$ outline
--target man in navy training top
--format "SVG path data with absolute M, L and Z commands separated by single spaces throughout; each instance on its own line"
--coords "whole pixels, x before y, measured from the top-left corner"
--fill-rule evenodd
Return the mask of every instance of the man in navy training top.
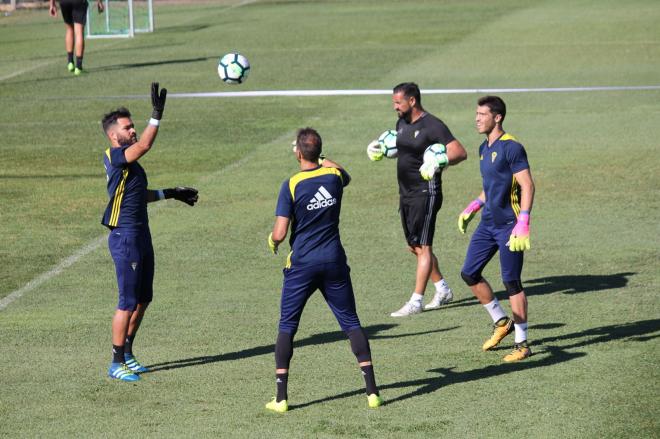
M 104 165 L 106 170 L 109 201 L 101 222 L 110 229 L 108 241 L 111 255 L 115 265 L 119 295 L 118 303 L 112 323 L 113 358 L 107 373 L 111 378 L 126 381 L 137 381 L 140 374 L 148 370 L 135 359 L 132 350 L 132 344 L 143 317 L 153 295 L 154 255 L 148 221 L 147 203 L 170 198 L 174 198 L 193 206 L 198 199 L 197 189 L 182 187 L 158 190 L 149 190 L 145 171 L 137 160 L 148 152 L 155 141 L 165 105 L 167 89 L 158 90 L 158 83 L 152 83 L 151 92 L 153 111 L 152 116 L 140 139 L 138 140 L 130 112 L 122 107 L 105 115 L 102 120 L 103 129 L 111 144 L 104 154 Z
M 514 350 L 504 357 L 504 361 L 511 362 L 523 360 L 532 354 L 527 342 L 527 301 L 521 281 L 523 262 L 523 251 L 530 248 L 529 233 L 529 224 L 535 189 L 525 149 L 512 135 L 504 132 L 502 124 L 506 114 L 506 106 L 502 99 L 496 96 L 485 96 L 478 100 L 476 115 L 476 126 L 478 133 L 486 135 L 486 140 L 479 146 L 480 168 L 484 188 L 477 198 L 459 215 L 458 224 L 460 233 L 465 233 L 469 221 L 483 207 L 481 220 L 470 241 L 461 275 L 474 294 L 490 315 L 494 323 L 493 335 L 481 346 L 484 351 L 489 350 L 498 345 L 505 336 L 515 330 Z M 499 249 L 502 281 L 509 296 L 514 320 L 507 317 L 488 283 L 482 276 L 482 270 Z
M 350 181 L 350 175 L 336 163 L 328 159 L 320 159 L 322 148 L 322 139 L 314 129 L 304 128 L 298 132 L 294 153 L 300 164 L 301 171 L 285 181 L 281 187 L 277 204 L 275 224 L 267 240 L 271 251 L 277 253 L 278 246 L 286 237 L 288 229 L 291 223 L 290 252 L 287 259 L 282 290 L 279 329 L 275 350 L 277 396 L 266 405 L 267 409 L 280 413 L 288 411 L 287 390 L 289 365 L 293 352 L 293 341 L 305 303 L 318 288 L 338 321 L 341 328 L 347 335 L 365 380 L 368 405 L 371 409 L 383 404 L 376 385 L 369 342 L 357 315 L 349 268 L 339 234 L 339 220 L 343 189 Z
M 453 299 L 453 295 L 440 270 L 438 260 L 432 249 L 437 215 L 441 207 L 443 199 L 441 174 L 444 167 L 457 164 L 466 159 L 467 154 L 463 146 L 453 135 L 443 121 L 425 111 L 422 106 L 420 88 L 414 83 L 402 83 L 393 88 L 393 106 L 399 118 L 396 125 L 397 137 L 396 144 L 398 153 L 397 162 L 397 175 L 400 199 L 399 210 L 402 226 L 409 251 L 416 256 L 417 262 L 414 290 L 409 300 L 398 310 L 391 313 L 391 317 L 403 317 L 422 313 L 422 303 L 429 278 L 433 281 L 436 291 L 433 298 L 423 308 L 427 310 L 437 309 Z M 425 150 L 432 144 L 441 144 L 444 150 L 431 165 L 432 169 L 425 174 L 424 169 L 427 164 L 424 159 Z M 379 143 L 375 140 L 367 147 L 367 154 L 372 161 L 378 161 L 383 154 Z

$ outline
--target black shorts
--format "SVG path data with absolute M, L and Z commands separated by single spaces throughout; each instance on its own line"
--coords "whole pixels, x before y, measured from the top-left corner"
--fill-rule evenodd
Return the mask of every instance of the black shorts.
M 437 194 L 424 197 L 400 197 L 400 205 L 399 209 L 404 235 L 409 246 L 428 245 L 432 245 L 433 241 L 437 214 L 441 207 L 442 203 L 442 194 Z
M 72 25 L 76 23 L 82 24 L 84 26 L 86 23 L 86 16 L 87 12 L 88 4 L 86 0 L 81 1 L 79 0 L 60 0 L 60 7 L 63 19 L 66 24 Z

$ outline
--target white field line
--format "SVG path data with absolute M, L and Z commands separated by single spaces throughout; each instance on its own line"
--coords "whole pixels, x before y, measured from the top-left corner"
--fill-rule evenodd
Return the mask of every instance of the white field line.
M 356 89 L 352 90 L 269 90 L 222 92 L 176 93 L 168 93 L 168 98 L 230 98 L 253 97 L 302 97 L 325 96 L 352 96 L 389 95 L 393 93 L 391 89 Z M 483 94 L 506 93 L 538 93 L 561 92 L 583 92 L 606 91 L 639 91 L 660 90 L 660 85 L 643 85 L 641 86 L 598 86 L 576 87 L 534 88 L 486 88 L 464 89 L 421 89 L 422 94 Z M 78 97 L 78 99 L 147 99 L 149 95 L 127 95 L 123 96 L 98 96 Z
M 62 261 L 49 271 L 43 273 L 31 280 L 24 286 L 12 292 L 0 300 L 0 311 L 29 291 L 33 290 L 45 282 L 60 274 L 66 269 L 88 254 L 95 250 L 107 239 L 107 235 L 103 235 L 93 240 Z
M 59 60 L 51 60 L 45 62 L 39 63 L 25 68 L 11 73 L 4 76 L 0 76 L 0 81 L 6 80 L 40 68 L 42 67 L 51 65 L 61 61 Z

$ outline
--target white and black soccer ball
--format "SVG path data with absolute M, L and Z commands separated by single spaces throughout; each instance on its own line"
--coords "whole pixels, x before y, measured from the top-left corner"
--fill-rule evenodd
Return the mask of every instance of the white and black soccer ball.
M 433 160 L 437 162 L 441 154 L 446 154 L 446 146 L 442 144 L 437 143 L 431 145 L 425 150 L 423 158 L 423 162 L 429 162 Z
M 378 137 L 378 141 L 381 146 L 383 153 L 386 158 L 393 158 L 397 157 L 398 153 L 396 144 L 397 134 L 395 130 L 387 130 Z
M 246 57 L 238 53 L 227 53 L 219 61 L 217 69 L 219 77 L 226 83 L 231 84 L 242 84 L 248 77 L 250 70 L 250 64 Z

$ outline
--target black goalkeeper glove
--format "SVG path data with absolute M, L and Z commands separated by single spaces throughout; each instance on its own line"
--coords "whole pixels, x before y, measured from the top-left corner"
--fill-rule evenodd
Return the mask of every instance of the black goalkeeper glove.
M 198 200 L 198 192 L 195 188 L 185 187 L 176 187 L 174 188 L 163 189 L 163 192 L 165 199 L 169 199 L 173 198 L 180 201 L 184 202 L 192 207 Z
M 163 113 L 166 101 L 167 89 L 163 88 L 160 92 L 158 92 L 159 84 L 158 82 L 152 82 L 151 87 L 151 97 L 153 110 L 152 114 L 152 118 L 157 120 L 161 120 Z

